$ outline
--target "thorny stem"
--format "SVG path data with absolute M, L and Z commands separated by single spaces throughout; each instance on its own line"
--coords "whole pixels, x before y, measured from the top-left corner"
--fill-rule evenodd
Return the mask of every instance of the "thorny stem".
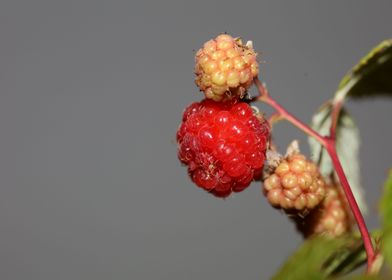
M 257 77 L 254 81 L 260 95 L 253 100 L 258 100 L 268 104 L 275 109 L 281 118 L 285 119 L 310 136 L 314 137 L 326 150 L 330 156 L 340 181 L 349 205 L 357 224 L 361 234 L 367 256 L 367 269 L 368 273 L 371 272 L 372 264 L 374 263 L 376 256 L 370 235 L 363 217 L 353 194 L 350 186 L 343 169 L 336 150 L 336 142 L 335 137 L 338 118 L 342 106 L 341 102 L 334 104 L 332 115 L 332 122 L 329 136 L 323 136 L 305 124 L 290 113 L 272 98 L 269 94 L 264 84 L 261 83 Z

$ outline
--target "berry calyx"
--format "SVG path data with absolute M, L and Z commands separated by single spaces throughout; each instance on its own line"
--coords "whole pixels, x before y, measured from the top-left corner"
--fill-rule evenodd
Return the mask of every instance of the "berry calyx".
M 306 157 L 298 152 L 294 152 L 294 153 L 287 155 L 267 176 L 264 182 L 264 193 L 270 204 L 276 208 L 280 208 L 286 211 L 294 210 L 294 212 L 305 216 L 311 210 L 315 208 L 324 199 L 326 191 L 324 179 L 322 177 L 316 165 L 312 162 L 306 159 Z
M 250 44 L 244 45 L 240 39 L 236 39 L 227 34 L 222 34 L 205 43 L 203 47 L 196 53 L 195 60 L 195 73 L 196 75 L 195 82 L 200 89 L 205 94 L 206 98 L 212 99 L 216 101 L 221 101 L 236 98 L 242 98 L 258 73 L 258 63 L 256 59 L 257 55 Z
M 268 123 L 260 114 L 255 116 L 252 109 L 247 103 L 234 101 L 226 102 L 217 102 L 206 99 L 192 104 L 185 109 L 182 122 L 177 132 L 178 156 L 181 162 L 188 166 L 188 172 L 193 182 L 198 186 L 218 197 L 226 197 L 233 192 L 240 192 L 247 188 L 253 179 L 259 176 L 263 167 L 270 129 Z

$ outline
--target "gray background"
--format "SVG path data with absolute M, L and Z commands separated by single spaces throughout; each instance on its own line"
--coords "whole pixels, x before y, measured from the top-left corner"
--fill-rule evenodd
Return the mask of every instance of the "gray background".
M 301 240 L 290 221 L 267 204 L 261 193 L 259 184 L 254 184 L 244 192 L 224 200 L 217 199 L 195 187 L 187 177 L 186 170 L 177 160 L 174 137 L 183 108 L 189 103 L 202 97 L 193 83 L 193 55 L 203 42 L 225 31 L 252 41 L 266 62 L 261 70 L 272 94 L 303 120 L 308 121 L 318 106 L 332 95 L 342 75 L 372 47 L 384 38 L 392 37 L 391 1 L 155 1 L 13 1 L 1 0 L 0 8 L 0 279 L 268 279 Z M 371 213 L 366 219 L 372 228 L 378 225 L 376 213 L 378 196 L 392 158 L 391 144 L 391 100 L 379 98 L 368 102 L 350 103 L 349 108 L 362 130 L 361 156 L 363 180 Z M 306 139 L 288 124 L 280 124 L 275 131 L 275 137 L 282 150 L 293 138 Z

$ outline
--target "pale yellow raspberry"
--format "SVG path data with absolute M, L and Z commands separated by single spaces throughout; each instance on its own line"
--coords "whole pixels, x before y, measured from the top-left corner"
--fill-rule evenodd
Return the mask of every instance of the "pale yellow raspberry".
M 197 85 L 207 98 L 217 101 L 223 101 L 235 98 L 241 98 L 245 95 L 247 90 L 251 85 L 254 79 L 258 74 L 258 63 L 256 59 L 257 55 L 250 44 L 244 45 L 240 39 L 236 39 L 227 34 L 222 34 L 205 43 L 203 47 L 196 53 L 195 62 L 195 72 L 196 76 L 195 81 Z
M 288 212 L 292 212 L 304 216 L 321 203 L 325 197 L 326 191 L 325 182 L 320 173 L 316 165 L 312 162 L 307 160 L 305 156 L 299 153 L 295 153 L 288 156 L 280 162 L 276 168 L 268 176 L 264 182 L 264 193 L 271 205 L 277 208 L 280 208 Z

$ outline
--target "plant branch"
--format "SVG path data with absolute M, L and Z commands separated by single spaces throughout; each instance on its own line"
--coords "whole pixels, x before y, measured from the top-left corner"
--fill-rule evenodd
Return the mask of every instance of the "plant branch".
M 255 82 L 259 92 L 259 96 L 256 99 L 268 104 L 275 109 L 282 119 L 285 119 L 301 130 L 308 135 L 313 137 L 317 140 L 322 144 L 324 145 L 325 140 L 323 136 L 322 136 L 317 132 L 291 114 L 284 108 L 273 99 L 270 96 L 264 84 L 262 84 L 256 77 Z
M 329 136 L 323 136 L 298 119 L 290 113 L 272 98 L 270 97 L 269 93 L 264 84 L 262 84 L 257 77 L 254 81 L 260 95 L 253 99 L 258 100 L 270 105 L 270 106 L 274 108 L 281 118 L 285 119 L 308 135 L 315 138 L 327 151 L 330 155 L 331 159 L 341 183 L 343 189 L 349 205 L 358 226 L 364 245 L 367 256 L 367 270 L 370 274 L 372 270 L 372 266 L 375 260 L 376 256 L 368 229 L 351 189 L 336 151 L 336 130 L 338 119 L 342 106 L 343 102 L 337 102 L 333 107 L 331 127 Z
M 373 263 L 375 259 L 375 254 L 373 246 L 370 235 L 365 222 L 355 198 L 353 194 L 350 186 L 336 151 L 335 144 L 335 140 L 331 138 L 326 142 L 325 148 L 330 156 L 336 172 L 338 176 L 345 194 L 350 207 L 356 221 L 363 240 L 365 249 L 367 256 L 367 261 L 368 271 L 370 271 Z

